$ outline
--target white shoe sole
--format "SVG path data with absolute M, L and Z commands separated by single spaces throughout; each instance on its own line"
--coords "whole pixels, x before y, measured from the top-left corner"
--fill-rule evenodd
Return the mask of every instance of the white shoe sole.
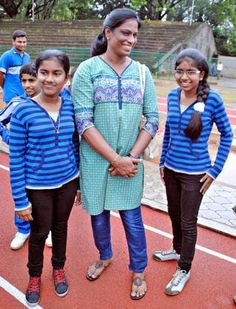
M 69 289 L 67 289 L 67 291 L 61 294 L 58 294 L 56 291 L 55 289 L 55 291 L 56 295 L 60 297 L 65 297 L 68 293 Z
M 181 256 L 174 258 L 166 258 L 162 259 L 157 256 L 154 254 L 152 256 L 154 260 L 162 262 L 169 261 L 179 261 L 180 257 Z
M 38 305 L 40 301 L 39 299 L 39 301 L 35 303 L 31 303 L 27 301 L 27 300 L 26 298 L 26 302 L 29 307 L 34 307 Z

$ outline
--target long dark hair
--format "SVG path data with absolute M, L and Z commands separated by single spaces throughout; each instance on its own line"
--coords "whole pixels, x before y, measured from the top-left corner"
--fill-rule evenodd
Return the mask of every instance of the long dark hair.
M 38 56 L 35 61 L 36 72 L 38 73 L 39 68 L 42 62 L 55 57 L 62 66 L 66 74 L 66 76 L 68 75 L 70 68 L 70 62 L 68 56 L 62 51 L 55 49 L 47 49 L 49 50 L 42 51 Z
M 126 20 L 130 19 L 134 19 L 137 21 L 138 25 L 138 29 L 140 29 L 141 25 L 140 20 L 136 12 L 128 8 L 116 8 L 118 9 L 114 9 L 111 13 L 107 15 L 103 23 L 103 30 L 97 37 L 93 42 L 91 48 L 91 55 L 93 56 L 100 55 L 106 52 L 107 48 L 107 40 L 105 36 L 105 29 L 108 28 L 112 30 L 113 30 L 123 24 Z
M 210 87 L 207 81 L 207 80 L 209 73 L 209 67 L 207 62 L 205 58 L 200 52 L 200 51 L 196 49 L 188 48 L 189 49 L 185 49 L 179 53 L 176 59 L 175 68 L 176 69 L 182 62 L 188 58 L 192 59 L 194 65 L 199 71 L 204 72 L 204 74 L 203 79 L 199 81 L 199 84 L 197 90 L 197 102 L 205 103 L 206 100 L 208 96 L 210 89 Z M 186 136 L 190 137 L 192 140 L 196 140 L 200 135 L 202 130 L 202 125 L 201 112 L 195 110 L 192 114 L 191 118 L 187 127 L 184 131 Z

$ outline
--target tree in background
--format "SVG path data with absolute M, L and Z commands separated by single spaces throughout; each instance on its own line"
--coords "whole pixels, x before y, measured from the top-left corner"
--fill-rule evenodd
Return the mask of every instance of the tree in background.
M 141 19 L 157 20 L 161 20 L 167 17 L 170 12 L 174 12 L 174 8 L 180 3 L 184 0 L 155 0 L 157 1 L 149 0 L 132 0 L 131 3 L 131 7 L 136 10 L 139 14 Z
M 95 10 L 93 8 L 93 2 L 95 1 L 87 0 L 82 0 L 78 1 L 72 0 L 59 0 L 61 1 L 57 1 L 57 3 L 54 8 L 52 18 L 55 20 L 66 20 L 87 19 L 93 19 L 98 17 Z
M 23 1 L 23 0 L 16 1 L 8 0 L 0 0 L 0 4 L 2 7 L 4 11 L 8 16 L 8 17 L 12 18 L 17 16 L 19 9 Z
M 0 0 L 0 7 L 1 5 L 4 11 L 4 13 L 8 16 L 6 17 L 14 18 L 16 17 L 20 19 L 25 18 L 30 18 L 32 15 L 32 1 L 30 0 Z M 35 5 L 34 12 L 35 15 L 37 19 L 42 20 L 48 19 L 51 17 L 53 9 L 57 1 L 58 0 L 34 0 Z
M 206 22 L 212 27 L 215 38 L 218 51 L 219 54 L 226 55 L 236 56 L 236 4 L 235 0 L 213 0 L 209 1 L 203 0 L 195 0 L 194 4 L 195 3 L 192 16 L 192 22 Z M 193 2 L 192 0 L 183 0 L 176 6 L 174 11 L 169 12 L 167 19 L 170 20 L 189 21 L 190 17 L 190 13 Z
M 119 0 L 115 1 L 109 0 L 99 0 L 95 1 L 92 1 L 93 5 L 93 10 L 96 11 L 97 15 L 98 16 L 102 19 L 104 19 L 113 9 L 118 8 L 126 7 L 130 7 L 130 1 L 128 0 Z
M 123 7 L 129 7 L 137 11 L 142 19 L 157 20 L 179 21 L 206 22 L 212 27 L 215 37 L 218 51 L 221 54 L 236 56 L 236 4 L 235 0 L 213 0 L 209 1 L 203 0 L 117 0 L 52 0 L 34 0 L 36 5 L 35 10 L 35 19 L 42 20 L 46 19 L 61 20 L 89 19 L 98 18 L 104 19 L 114 8 Z M 32 0 L 0 0 L 0 17 L 4 15 L 11 18 L 23 19 L 31 17 L 32 11 Z

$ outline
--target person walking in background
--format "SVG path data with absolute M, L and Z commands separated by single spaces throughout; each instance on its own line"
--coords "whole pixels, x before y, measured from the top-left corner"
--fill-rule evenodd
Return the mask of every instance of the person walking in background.
M 62 51 L 54 50 L 46 50 L 38 56 L 35 63 L 38 80 L 41 92 L 33 98 L 28 98 L 13 110 L 10 127 L 10 172 L 12 192 L 18 217 L 23 220 L 30 221 L 31 229 L 29 244 L 28 266 L 30 279 L 26 293 L 26 302 L 31 306 L 38 304 L 40 297 L 40 290 L 44 245 L 50 229 L 52 233 L 52 262 L 55 291 L 58 296 L 65 296 L 68 291 L 68 283 L 65 276 L 64 266 L 66 258 L 67 224 L 78 187 L 79 164 L 78 149 L 78 136 L 76 130 L 73 101 L 59 96 L 60 92 L 67 80 L 70 65 L 69 59 Z M 80 200 L 80 192 L 77 199 Z
M 72 93 L 75 104 L 76 119 L 78 131 L 82 138 L 80 146 L 80 154 L 81 160 L 80 171 L 82 204 L 91 216 L 91 222 L 95 244 L 99 252 L 100 258 L 88 268 L 87 279 L 91 281 L 96 280 L 109 265 L 113 256 L 111 243 L 110 220 L 110 210 L 118 210 L 125 230 L 130 259 L 129 270 L 133 272 L 132 286 L 130 295 L 132 299 L 140 299 L 145 295 L 147 288 L 144 273 L 147 263 L 146 243 L 145 234 L 141 213 L 141 200 L 143 189 L 143 165 L 140 157 L 152 138 L 156 133 L 158 124 L 157 99 L 154 85 L 149 69 L 145 69 L 146 82 L 143 96 L 141 88 L 138 64 L 129 57 L 131 50 L 136 44 L 140 22 L 136 13 L 129 8 L 114 9 L 105 19 L 103 25 L 103 32 L 99 34 L 92 47 L 92 57 L 80 64 L 74 76 L 72 84 Z M 143 113 L 147 120 L 142 130 L 140 130 L 140 123 Z
M 218 61 L 217 66 L 217 79 L 220 79 L 222 70 L 223 70 L 223 63 L 220 61 Z
M 202 198 L 214 180 L 222 170 L 230 150 L 232 139 L 232 130 L 221 98 L 217 92 L 211 90 L 207 81 L 209 69 L 205 58 L 197 49 L 184 49 L 177 57 L 175 65 L 175 77 L 179 87 L 171 91 L 168 96 L 168 110 L 160 162 L 160 173 L 165 185 L 168 204 L 168 212 L 172 223 L 173 235 L 173 248 L 167 251 L 157 251 L 153 253 L 153 258 L 159 261 L 178 260 L 178 265 L 177 270 L 168 284 L 165 289 L 165 293 L 169 295 L 176 295 L 181 292 L 190 277 L 190 271 L 194 255 L 197 236 L 197 218 Z M 217 154 L 215 161 L 212 165 L 208 150 L 208 140 L 214 123 L 216 124 L 221 136 Z
M 12 35 L 12 42 L 13 48 L 3 53 L 0 59 L 0 85 L 3 89 L 3 100 L 6 104 L 10 102 L 10 100 L 17 96 L 23 95 L 24 89 L 20 80 L 19 76 L 20 68 L 25 64 L 30 63 L 30 57 L 25 51 L 27 43 L 27 36 L 25 32 L 20 30 L 15 30 Z

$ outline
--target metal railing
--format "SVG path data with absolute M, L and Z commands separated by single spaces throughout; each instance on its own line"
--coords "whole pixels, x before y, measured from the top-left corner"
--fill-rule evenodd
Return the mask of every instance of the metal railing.
M 167 53 L 162 53 L 154 51 L 148 51 L 136 50 L 134 49 L 131 54 L 131 58 L 147 65 L 153 74 L 157 75 L 158 78 L 167 79 L 173 80 L 173 74 L 176 54 L 180 51 L 177 49 L 171 51 Z M 33 61 L 37 56 L 40 51 L 50 48 L 62 50 L 70 57 L 71 66 L 76 67 L 83 61 L 87 59 L 91 56 L 89 48 L 67 47 L 57 47 L 53 46 L 41 47 L 27 47 L 27 51 L 30 55 Z M 217 75 L 217 71 L 216 67 L 217 59 L 215 58 L 207 58 L 210 69 L 210 75 L 215 76 Z M 5 51 L 11 48 L 11 46 L 0 46 L 0 55 Z

